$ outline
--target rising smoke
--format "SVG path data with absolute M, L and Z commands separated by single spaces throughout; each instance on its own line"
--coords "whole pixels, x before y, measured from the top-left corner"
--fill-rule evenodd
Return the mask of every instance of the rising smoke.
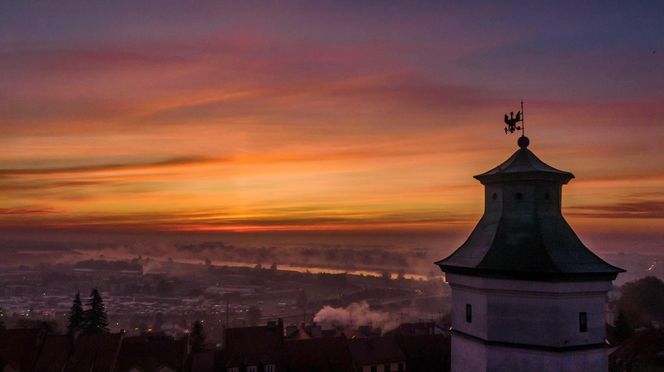
M 351 304 L 344 308 L 337 308 L 329 306 L 325 306 L 314 316 L 314 322 L 318 323 L 325 326 L 348 328 L 354 329 L 360 326 L 371 326 L 375 328 L 380 328 L 384 331 L 388 331 L 395 328 L 399 325 L 399 321 L 398 317 L 386 312 L 371 310 L 367 302 L 364 301 Z

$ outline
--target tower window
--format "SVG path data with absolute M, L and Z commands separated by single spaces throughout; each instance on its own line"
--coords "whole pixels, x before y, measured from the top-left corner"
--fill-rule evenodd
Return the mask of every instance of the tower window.
M 518 200 L 521 200 L 523 198 L 523 194 L 519 192 L 515 194 L 515 198 Z
M 582 332 L 587 332 L 587 312 L 580 312 L 579 315 L 579 331 Z
M 466 322 L 468 323 L 472 323 L 472 305 L 470 304 L 466 304 Z
M 546 200 L 550 200 L 550 196 L 549 193 L 545 193 L 544 195 L 544 199 Z
M 498 194 L 494 193 L 492 195 L 492 200 L 496 200 L 497 199 L 497 195 Z

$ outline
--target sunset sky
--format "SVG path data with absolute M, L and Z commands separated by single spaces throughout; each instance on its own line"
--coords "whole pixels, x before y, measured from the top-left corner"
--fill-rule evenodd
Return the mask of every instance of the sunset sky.
M 577 231 L 645 235 L 664 232 L 664 6 L 663 2 L 549 2 L 535 8 L 530 1 L 507 4 L 409 1 L 270 2 L 134 1 L 95 2 L 13 1 L 0 4 L 0 224 L 3 229 L 149 231 L 346 230 L 469 230 L 482 213 L 482 187 L 472 176 L 494 167 L 515 152 L 517 135 L 504 135 L 502 117 L 525 100 L 527 131 L 533 151 L 548 164 L 576 174 L 564 192 L 564 213 Z

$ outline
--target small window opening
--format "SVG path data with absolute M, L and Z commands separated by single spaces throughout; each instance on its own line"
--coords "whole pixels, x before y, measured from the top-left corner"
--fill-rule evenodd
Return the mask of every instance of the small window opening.
M 494 193 L 492 195 L 492 200 L 496 200 L 497 199 L 497 195 L 498 194 Z
M 516 193 L 515 197 L 517 200 L 521 200 L 523 198 L 523 194 L 519 192 L 517 193 Z
M 470 304 L 466 304 L 466 322 L 468 323 L 472 323 L 472 305 Z
M 548 201 L 549 199 L 550 201 L 550 197 L 549 193 L 545 193 L 544 198 L 544 199 Z
M 580 312 L 579 315 L 579 331 L 582 332 L 587 332 L 587 312 Z

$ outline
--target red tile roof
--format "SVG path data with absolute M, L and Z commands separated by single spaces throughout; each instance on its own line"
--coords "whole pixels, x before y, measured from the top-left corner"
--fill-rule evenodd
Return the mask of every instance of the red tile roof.
M 356 366 L 375 365 L 393 362 L 405 362 L 406 358 L 394 337 L 384 336 L 382 337 L 360 338 L 348 340 L 349 348 L 353 361 Z
M 651 369 L 654 370 L 664 370 L 664 329 L 648 329 L 636 333 L 615 349 L 609 356 L 609 364 L 612 370 L 635 370 L 642 367 L 645 371 L 646 365 L 652 368 L 657 367 L 661 369 Z
M 31 368 L 36 358 L 46 333 L 41 329 L 9 329 L 0 332 L 0 367 L 4 367 L 8 365 L 17 370 L 25 370 Z
M 225 331 L 225 341 L 224 345 L 223 356 L 226 366 L 246 366 L 264 364 L 275 364 L 280 365 L 283 353 L 283 327 L 275 325 L 269 326 L 248 327 L 240 328 L 230 328 Z
M 115 372 L 127 372 L 134 368 L 147 372 L 155 371 L 162 367 L 168 367 L 176 371 L 180 371 L 184 366 L 187 348 L 187 339 L 183 338 L 176 340 L 171 337 L 165 336 L 158 336 L 154 337 L 146 336 L 138 336 L 136 337 L 125 337 L 120 348 L 118 359 Z
M 47 335 L 42 346 L 34 366 L 34 372 L 61 372 L 65 366 L 72 350 L 72 340 L 70 336 L 66 335 Z
M 100 333 L 98 334 L 84 334 L 78 337 L 74 344 L 74 349 L 69 362 L 65 371 L 68 372 L 109 372 L 113 371 L 122 340 L 122 334 L 112 334 Z
M 286 363 L 289 371 L 298 372 L 306 372 L 314 370 L 321 372 L 340 372 L 353 370 L 351 357 L 346 338 L 342 337 L 331 337 L 286 341 L 284 346 Z

